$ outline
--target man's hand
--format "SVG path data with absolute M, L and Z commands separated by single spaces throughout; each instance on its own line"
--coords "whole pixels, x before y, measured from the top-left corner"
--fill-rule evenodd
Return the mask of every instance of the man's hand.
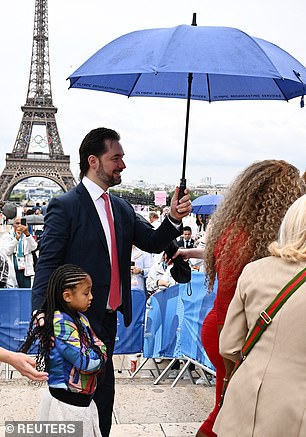
M 185 188 L 185 195 L 179 200 L 178 201 L 179 187 L 176 187 L 174 194 L 171 200 L 170 209 L 170 221 L 172 217 L 175 221 L 181 222 L 182 218 L 187 216 L 191 213 L 192 207 L 190 199 L 189 190 Z

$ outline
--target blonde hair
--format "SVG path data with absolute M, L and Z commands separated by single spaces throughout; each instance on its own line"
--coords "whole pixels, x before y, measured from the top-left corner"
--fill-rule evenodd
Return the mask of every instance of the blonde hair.
M 289 206 L 305 192 L 305 184 L 301 177 L 298 168 L 282 160 L 264 160 L 253 163 L 240 173 L 229 188 L 223 200 L 212 217 L 207 235 L 206 246 L 204 254 L 205 268 L 208 280 L 208 288 L 212 289 L 216 275 L 216 263 L 224 261 L 232 272 L 239 271 L 249 262 L 269 255 L 268 245 L 277 239 L 278 231 L 282 220 Z M 223 245 L 220 249 L 216 259 L 215 246 L 221 241 Z
M 269 247 L 269 250 L 272 255 L 280 257 L 288 261 L 292 261 L 293 262 L 301 260 L 306 260 L 306 194 L 305 194 L 293 203 L 288 210 L 282 222 L 279 232 L 278 241 L 273 242 Z

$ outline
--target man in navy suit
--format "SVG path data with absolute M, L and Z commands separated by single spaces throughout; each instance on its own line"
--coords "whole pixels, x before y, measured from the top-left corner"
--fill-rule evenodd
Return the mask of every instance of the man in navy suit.
M 114 395 L 114 371 L 112 362 L 117 322 L 116 311 L 109 306 L 109 294 L 111 278 L 111 260 L 112 246 L 111 233 L 104 200 L 101 196 L 111 187 L 121 183 L 121 172 L 125 169 L 124 154 L 118 133 L 110 129 L 98 128 L 88 133 L 80 146 L 80 184 L 59 198 L 53 198 L 49 204 L 44 223 L 44 230 L 32 293 L 33 310 L 40 309 L 45 297 L 48 279 L 53 271 L 60 265 L 67 263 L 79 265 L 91 276 L 93 283 L 92 293 L 94 298 L 87 314 L 91 325 L 96 334 L 107 346 L 108 358 L 105 377 L 100 379 L 94 398 L 98 408 L 101 433 L 103 437 L 108 437 L 110 432 Z M 178 237 L 182 232 L 181 220 L 191 212 L 191 203 L 187 189 L 179 202 L 177 188 L 171 202 L 170 213 L 156 231 L 136 215 L 132 206 L 126 201 L 116 196 L 109 195 L 116 236 L 121 286 L 121 296 L 118 310 L 122 312 L 126 327 L 130 324 L 132 317 L 130 266 L 132 244 L 149 253 L 161 253 L 169 242 Z
M 193 248 L 194 246 L 195 241 L 191 238 L 192 234 L 192 231 L 190 226 L 184 226 L 183 229 L 183 235 L 178 242 L 178 247 L 189 248 Z

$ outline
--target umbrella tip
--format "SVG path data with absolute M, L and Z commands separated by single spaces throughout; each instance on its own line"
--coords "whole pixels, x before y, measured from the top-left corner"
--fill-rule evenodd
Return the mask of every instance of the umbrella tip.
M 196 13 L 193 13 L 192 26 L 197 26 L 196 19 Z

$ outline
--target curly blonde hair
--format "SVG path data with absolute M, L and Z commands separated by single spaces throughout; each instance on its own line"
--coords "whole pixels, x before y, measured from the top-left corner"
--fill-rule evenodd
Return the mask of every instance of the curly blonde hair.
M 305 184 L 301 177 L 298 168 L 282 160 L 264 160 L 253 163 L 238 175 L 229 188 L 223 200 L 212 217 L 208 230 L 204 258 L 209 290 L 213 288 L 216 275 L 216 264 L 224 260 L 231 271 L 241 270 L 249 262 L 269 255 L 268 248 L 270 243 L 276 240 L 281 222 L 289 206 L 305 192 Z M 222 242 L 222 247 L 218 252 L 217 259 L 215 252 L 216 244 Z M 239 242 L 239 253 L 234 253 L 237 242 Z M 241 238 L 242 234 L 246 238 Z
M 281 225 L 279 232 L 278 240 L 272 243 L 269 247 L 270 253 L 274 256 L 280 257 L 285 260 L 290 262 L 305 261 L 306 259 L 306 194 L 305 194 L 294 202 L 287 211 Z

